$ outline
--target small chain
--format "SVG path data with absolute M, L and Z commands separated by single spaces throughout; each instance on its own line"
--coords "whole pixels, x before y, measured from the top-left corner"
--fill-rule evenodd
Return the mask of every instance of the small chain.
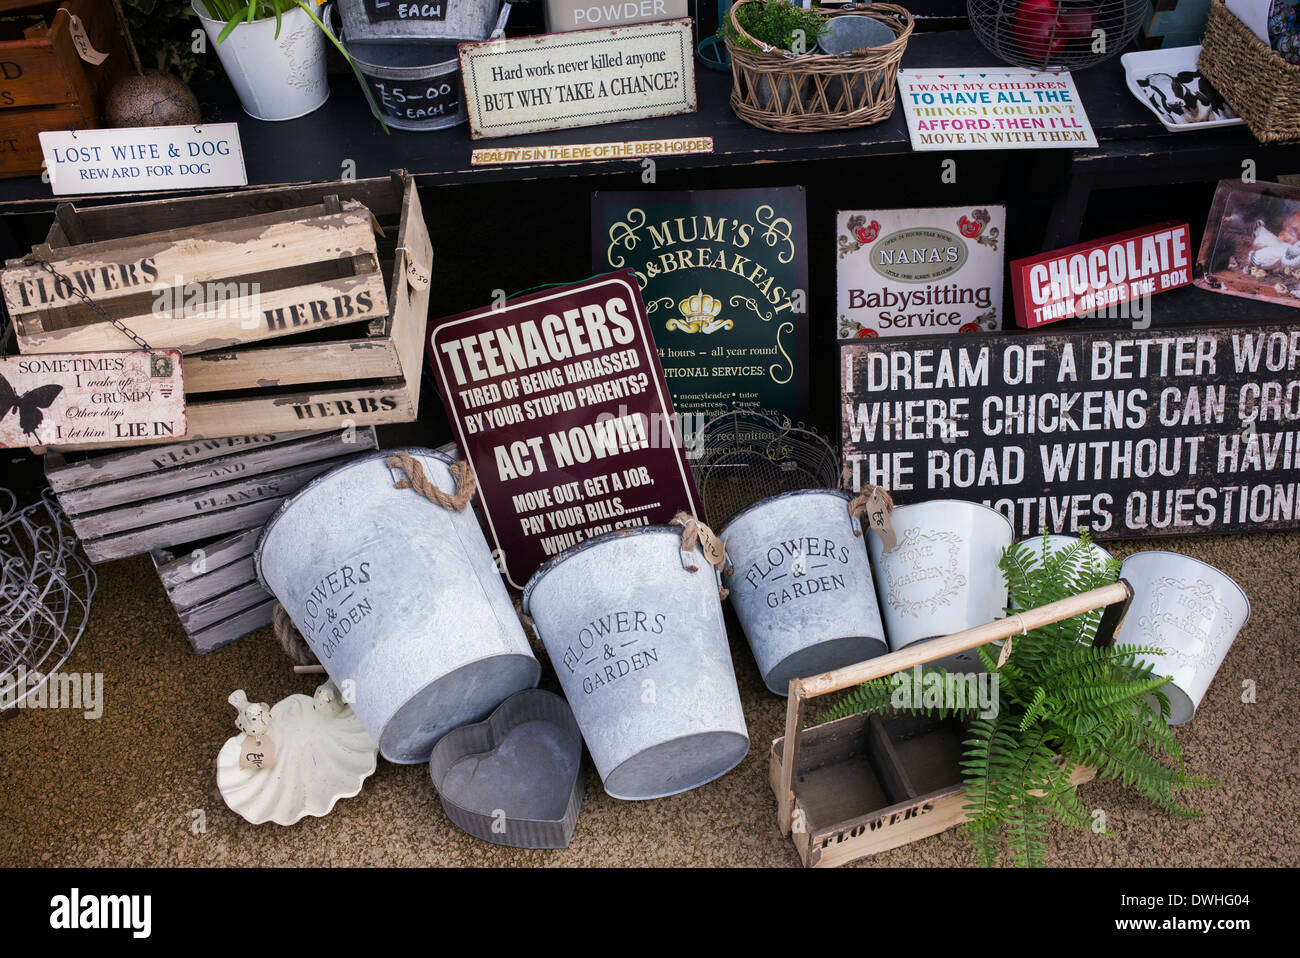
M 111 315 L 102 307 L 91 299 L 80 289 L 66 277 L 61 274 L 49 263 L 42 260 L 37 263 L 58 280 L 62 281 L 72 293 L 81 299 L 84 303 L 132 340 L 143 349 L 147 350 L 152 349 L 147 342 L 117 319 Z

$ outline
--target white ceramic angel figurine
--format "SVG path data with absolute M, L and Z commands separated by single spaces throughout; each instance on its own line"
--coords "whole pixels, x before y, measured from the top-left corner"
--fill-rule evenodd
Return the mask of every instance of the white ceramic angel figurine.
M 265 703 L 250 703 L 242 690 L 231 694 L 229 701 L 240 711 L 235 723 L 242 733 L 227 740 L 217 759 L 218 787 L 230 808 L 255 825 L 271 820 L 287 826 L 308 815 L 321 816 L 329 813 L 339 799 L 356 795 L 377 766 L 377 748 L 333 682 L 327 681 L 316 689 L 312 698 L 302 694 L 291 695 L 268 709 Z M 262 769 L 240 768 L 240 754 L 245 735 L 263 736 L 275 743 L 275 765 Z

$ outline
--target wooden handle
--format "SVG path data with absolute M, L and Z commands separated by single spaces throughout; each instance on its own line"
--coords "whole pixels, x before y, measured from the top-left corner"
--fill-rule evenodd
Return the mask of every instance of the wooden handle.
M 795 804 L 792 786 L 804 706 L 808 699 L 853 687 L 859 684 L 1083 614 L 1107 606 L 1130 601 L 1134 593 L 1126 580 L 1120 579 L 1116 582 L 1036 608 L 1013 613 L 1006 617 L 944 637 L 921 641 L 879 657 L 803 679 L 795 678 L 790 681 L 785 734 L 781 759 L 781 800 L 778 810 L 778 822 L 783 835 L 790 832 Z

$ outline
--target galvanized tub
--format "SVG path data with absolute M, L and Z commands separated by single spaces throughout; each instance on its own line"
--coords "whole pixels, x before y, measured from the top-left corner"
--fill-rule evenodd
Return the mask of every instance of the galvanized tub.
M 768 689 L 786 696 L 791 679 L 810 676 L 884 654 L 888 649 L 866 548 L 848 513 L 849 494 L 824 490 L 796 490 L 769 497 L 739 512 L 719 532 L 726 544 L 729 566 L 722 578 Z
M 341 43 L 354 60 L 369 87 L 379 111 L 371 111 L 391 128 L 413 131 L 430 131 L 453 127 L 466 122 L 467 118 L 456 42 L 405 41 L 358 39 L 346 28 Z M 505 3 L 495 24 L 489 22 L 482 33 L 466 39 L 481 40 L 502 36 L 512 7 Z
M 1014 529 L 1002 513 L 981 504 L 955 500 L 938 500 L 895 507 L 890 516 L 898 545 L 886 554 L 879 536 L 873 531 L 866 533 L 890 649 L 896 651 L 914 643 L 964 630 L 1004 616 L 1009 593 L 999 563 L 1003 550 L 1013 542 Z M 932 663 L 950 670 L 981 669 L 983 665 L 974 649 Z
M 536 686 L 541 672 L 473 511 L 446 510 L 410 489 L 393 488 L 403 473 L 384 464 L 390 450 L 358 457 L 309 483 L 283 504 L 267 525 L 255 554 L 259 580 L 279 600 L 388 760 L 399 763 L 427 762 L 435 742 L 452 729 L 484 718 L 512 693 Z M 448 457 L 428 449 L 406 449 L 421 464 L 427 477 L 445 492 L 455 490 Z
M 552 558 L 535 572 L 523 591 L 523 605 L 547 650 L 607 792 L 619 799 L 650 799 L 678 793 L 712 781 L 736 766 L 747 754 L 749 742 L 725 628 L 716 575 L 698 549 L 682 554 L 680 527 L 648 526 L 609 533 Z
M 496 17 L 499 0 L 336 0 L 346 35 L 350 40 L 400 41 L 437 39 L 448 40 L 480 40 L 486 38 Z
M 1120 574 L 1134 589 L 1134 599 L 1116 638 L 1116 644 L 1150 646 L 1164 649 L 1164 655 L 1147 656 L 1138 660 L 1151 666 L 1156 675 L 1169 675 L 1172 681 L 1162 688 L 1170 703 L 1169 724 L 1181 724 L 1192 719 L 1237 635 L 1250 618 L 1250 604 L 1247 595 L 1235 581 L 1217 569 L 1191 557 L 1159 550 L 1132 554 L 1122 563 Z

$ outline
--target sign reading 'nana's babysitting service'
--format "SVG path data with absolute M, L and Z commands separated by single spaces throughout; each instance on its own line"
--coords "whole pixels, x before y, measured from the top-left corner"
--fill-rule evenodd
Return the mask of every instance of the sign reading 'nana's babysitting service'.
M 63 195 L 185 189 L 247 185 L 247 180 L 238 128 L 234 122 L 201 126 L 174 126 L 41 132 L 39 136 L 53 194 Z
M 1069 72 L 1039 73 L 1021 68 L 1004 67 L 981 70 L 954 70 L 943 68 L 907 69 L 898 71 L 898 95 L 904 109 L 913 150 L 1064 148 L 1096 147 L 1098 143 Z
M 693 479 L 685 462 L 681 432 L 665 385 L 636 284 L 626 275 L 611 275 L 510 300 L 505 304 L 430 322 L 427 353 L 459 444 L 475 471 L 487 526 L 508 584 L 521 590 L 541 563 L 562 551 L 616 529 L 668 523 L 679 510 L 699 515 Z
M 886 486 L 899 503 L 950 497 L 984 503 L 1007 515 L 1019 536 L 1089 530 L 1101 539 L 1209 532 L 1243 532 L 1300 527 L 1300 325 L 1188 330 L 1088 330 L 1009 337 L 981 335 L 948 339 L 866 340 L 840 346 L 845 483 L 856 491 L 868 483 Z
M 459 54 L 471 135 L 475 139 L 579 127 L 694 112 L 696 107 L 692 22 L 689 18 L 626 26 L 460 44 Z
M 593 261 L 595 270 L 632 269 L 643 294 L 660 358 L 678 414 L 708 416 L 736 409 L 766 409 L 801 419 L 806 413 L 808 391 L 807 268 L 804 188 L 791 187 L 757 190 L 606 193 L 593 194 Z

